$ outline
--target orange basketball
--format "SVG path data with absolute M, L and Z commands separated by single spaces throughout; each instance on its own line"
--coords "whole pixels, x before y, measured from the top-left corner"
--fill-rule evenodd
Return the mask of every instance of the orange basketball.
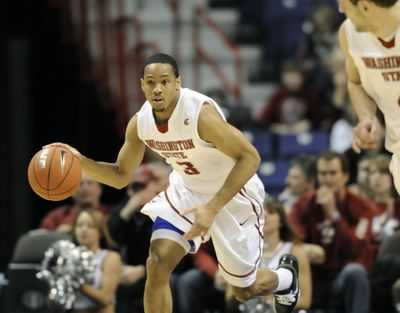
M 36 153 L 30 162 L 28 169 L 28 179 L 31 187 L 35 193 L 46 200 L 57 201 L 65 199 L 71 196 L 78 188 L 80 184 L 82 173 L 82 167 L 79 159 L 68 149 L 58 146 L 45 148 Z

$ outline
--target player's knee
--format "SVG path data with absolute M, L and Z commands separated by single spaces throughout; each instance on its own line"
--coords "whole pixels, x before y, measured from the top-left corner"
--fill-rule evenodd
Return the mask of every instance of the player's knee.
M 165 261 L 157 254 L 153 253 L 154 254 L 150 254 L 146 262 L 146 267 L 147 275 L 148 279 L 164 280 L 167 276 L 168 278 L 169 273 L 166 269 Z
M 243 288 L 232 286 L 233 291 L 236 299 L 241 302 L 244 302 L 252 298 L 253 296 L 252 292 L 250 287 Z

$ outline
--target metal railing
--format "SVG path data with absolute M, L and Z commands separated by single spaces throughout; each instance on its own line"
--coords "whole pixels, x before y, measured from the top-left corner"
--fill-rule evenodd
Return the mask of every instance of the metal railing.
M 194 74 L 194 83 L 195 89 L 200 90 L 201 88 L 200 84 L 201 80 L 201 68 L 200 70 L 201 63 L 207 64 L 221 81 L 223 85 L 236 99 L 240 100 L 242 95 L 241 87 L 242 83 L 242 79 L 243 63 L 239 48 L 229 36 L 225 32 L 208 14 L 206 8 L 199 6 L 195 8 L 193 20 L 193 42 L 195 55 L 193 64 Z M 235 65 L 235 77 L 234 82 L 231 82 L 218 63 L 204 48 L 200 38 L 201 24 L 202 22 L 215 32 L 215 33 L 227 47 L 227 51 L 232 55 Z

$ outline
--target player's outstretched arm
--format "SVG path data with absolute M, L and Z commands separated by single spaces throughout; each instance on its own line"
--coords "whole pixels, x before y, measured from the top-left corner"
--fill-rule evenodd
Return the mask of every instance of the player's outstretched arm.
M 366 92 L 362 86 L 360 76 L 357 68 L 351 55 L 350 55 L 346 36 L 344 22 L 339 29 L 339 39 L 341 47 L 346 56 L 346 72 L 348 81 L 347 85 L 351 101 L 359 121 L 359 123 L 354 130 L 353 135 L 353 149 L 358 153 L 360 153 L 361 149 L 369 149 L 378 146 L 382 137 L 382 129 L 376 115 L 377 106 L 375 102 Z
M 115 163 L 102 162 L 93 160 L 83 155 L 76 149 L 64 143 L 53 143 L 47 146 L 62 146 L 72 151 L 81 161 L 84 172 L 94 179 L 104 184 L 117 188 L 123 188 L 128 184 L 135 170 L 141 163 L 144 155 L 145 147 L 144 143 L 139 138 L 137 132 L 137 119 L 136 115 L 130 120 L 126 130 L 124 143 L 119 152 Z

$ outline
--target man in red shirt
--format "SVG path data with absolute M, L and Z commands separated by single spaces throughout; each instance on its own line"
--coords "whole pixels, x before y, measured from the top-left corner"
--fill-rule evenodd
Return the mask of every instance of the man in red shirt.
M 325 304 L 333 296 L 342 296 L 346 313 L 368 313 L 370 302 L 368 274 L 367 268 L 371 266 L 372 256 L 370 247 L 372 210 L 369 204 L 362 198 L 348 191 L 346 186 L 349 177 L 347 161 L 342 154 L 328 151 L 321 154 L 317 160 L 317 180 L 320 188 L 299 198 L 292 210 L 290 218 L 304 242 L 318 244 L 324 249 L 326 256 L 325 262 L 321 264 L 314 264 L 312 269 L 313 273 L 313 303 L 318 303 L 321 299 Z
M 61 233 L 69 233 L 72 228 L 72 223 L 80 209 L 91 208 L 100 210 L 107 218 L 109 214 L 109 209 L 107 205 L 102 204 L 100 200 L 102 193 L 102 185 L 98 182 L 87 176 L 83 176 L 81 181 L 80 186 L 73 196 L 73 204 L 68 204 L 57 207 L 50 211 L 41 221 L 40 228 L 51 230 L 54 230 Z

